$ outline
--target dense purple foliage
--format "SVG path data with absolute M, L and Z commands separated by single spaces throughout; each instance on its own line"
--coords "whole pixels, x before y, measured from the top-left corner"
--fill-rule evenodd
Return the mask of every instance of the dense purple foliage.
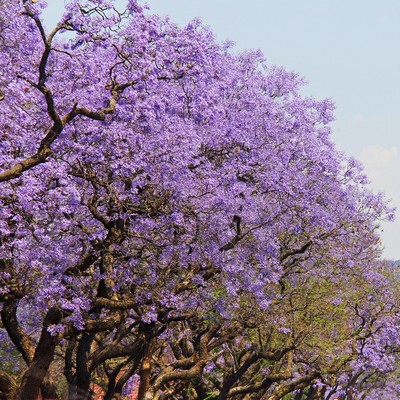
M 51 385 L 50 366 L 62 362 L 72 398 L 86 398 L 92 378 L 103 371 L 107 396 L 119 391 L 130 376 L 140 375 L 140 398 L 154 398 L 164 391 L 180 398 L 183 389 L 191 387 L 199 398 L 207 392 L 220 400 L 258 391 L 273 400 L 287 384 L 288 393 L 316 387 L 345 390 L 354 376 L 373 371 L 394 371 L 396 359 L 387 349 L 398 346 L 398 315 L 393 295 L 373 297 L 377 287 L 384 288 L 389 280 L 375 263 L 381 251 L 375 230 L 379 220 L 393 217 L 382 196 L 372 195 L 366 187 L 366 179 L 358 163 L 336 150 L 329 136 L 333 110 L 332 101 L 301 97 L 298 89 L 304 83 L 297 75 L 266 63 L 258 50 L 233 54 L 228 46 L 216 43 L 212 33 L 196 19 L 182 29 L 162 18 L 146 14 L 134 0 L 124 14 L 114 11 L 112 1 L 68 1 L 61 21 L 53 31 L 47 33 L 39 19 L 43 0 L 10 3 L 0 0 L 0 106 L 0 186 L 0 295 L 3 325 L 28 366 L 21 384 L 21 395 L 32 399 Z M 311 311 L 326 303 L 326 318 L 335 311 L 346 329 L 334 338 L 332 331 L 316 338 L 310 324 L 309 344 L 327 341 L 326 347 L 307 350 L 294 332 L 302 330 L 307 318 L 297 317 L 293 304 L 310 292 Z M 241 374 L 231 372 L 227 351 L 243 355 L 234 362 L 248 364 Z M 254 334 L 257 329 L 271 342 L 269 353 L 258 347 Z M 178 349 L 184 337 L 190 349 Z M 327 358 L 320 364 L 310 361 L 317 357 Z M 326 289 L 332 294 L 319 299 Z M 335 355 L 334 346 L 344 351 Z M 279 367 L 287 371 L 278 377 Z

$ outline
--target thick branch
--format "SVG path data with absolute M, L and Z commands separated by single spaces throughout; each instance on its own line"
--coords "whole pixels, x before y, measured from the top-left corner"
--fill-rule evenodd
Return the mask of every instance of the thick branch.
M 102 297 L 98 297 L 93 300 L 93 305 L 96 307 L 102 308 L 106 308 L 112 310 L 125 310 L 134 308 L 137 306 L 137 302 L 132 300 L 113 300 Z
M 230 374 L 224 378 L 220 392 L 218 398 L 220 400 L 225 400 L 230 390 L 235 383 L 241 378 L 251 365 L 260 359 L 262 357 L 258 354 L 253 354 L 252 356 L 248 357 L 242 365 L 235 372 Z
M 298 389 L 303 389 L 311 384 L 314 379 L 318 377 L 318 373 L 314 372 L 307 375 L 305 375 L 288 383 L 279 385 L 274 389 L 274 393 L 268 397 L 268 400 L 277 400 L 282 399 L 285 395 L 290 393 Z
M 153 394 L 157 392 L 163 385 L 170 381 L 176 381 L 181 380 L 186 381 L 196 377 L 201 376 L 203 370 L 209 359 L 209 350 L 208 345 L 212 338 L 214 338 L 216 333 L 220 329 L 220 325 L 216 324 L 212 324 L 203 334 L 199 334 L 194 344 L 196 354 L 189 358 L 193 359 L 193 364 L 189 361 L 188 365 L 194 365 L 187 369 L 175 369 L 174 366 L 184 366 L 178 362 L 173 363 L 168 367 L 155 379 L 150 391 Z
M 293 255 L 301 254 L 305 253 L 308 248 L 312 245 L 312 241 L 308 241 L 301 247 L 300 248 L 288 251 L 280 256 L 280 261 L 283 261 L 289 257 Z
M 1 315 L 3 325 L 7 332 L 9 337 L 20 353 L 28 365 L 33 361 L 35 349 L 30 337 L 27 335 L 20 325 L 17 319 L 17 314 L 18 302 L 14 300 L 4 302 Z
M 121 312 L 117 312 L 117 313 L 111 315 L 103 318 L 99 320 L 87 320 L 84 327 L 84 331 L 89 333 L 93 333 L 100 332 L 113 329 L 121 323 L 123 319 L 123 316 Z
M 13 377 L 7 373 L 3 371 L 0 371 L 0 398 L 6 400 L 16 400 L 17 385 Z
M 24 374 L 21 384 L 21 399 L 28 400 L 36 400 L 39 396 L 40 387 L 45 378 L 55 354 L 55 350 L 60 338 L 57 336 L 52 336 L 48 330 L 50 325 L 59 323 L 63 316 L 62 312 L 56 308 L 53 308 L 48 311 L 44 320 L 40 339 L 36 348 L 34 357 L 32 362 L 27 370 Z
M 127 345 L 124 345 L 120 343 L 112 343 L 105 348 L 101 348 L 95 351 L 91 354 L 90 359 L 89 368 L 91 372 L 97 368 L 101 364 L 105 361 L 109 359 L 114 359 L 120 357 L 127 356 L 131 356 L 135 359 L 139 359 L 142 357 L 143 345 L 143 341 L 138 340 L 134 342 Z
M 40 143 L 39 147 L 36 153 L 8 169 L 4 171 L 0 172 L 0 182 L 8 181 L 20 177 L 26 171 L 42 163 L 46 162 L 48 157 L 52 154 L 51 146 L 61 133 L 66 125 L 78 116 L 85 116 L 91 119 L 96 120 L 103 121 L 108 114 L 112 114 L 115 110 L 119 98 L 122 92 L 127 88 L 136 84 L 136 80 L 124 84 L 116 85 L 111 92 L 111 97 L 106 107 L 94 111 L 81 107 L 77 107 L 76 103 L 70 111 L 64 117 L 60 118 L 56 111 L 52 93 L 48 87 L 44 84 L 45 79 L 42 75 L 45 71 L 39 73 L 39 83 L 33 85 L 44 94 L 46 100 L 48 113 L 54 123 L 52 127 L 47 133 Z M 41 60 L 47 59 L 47 57 Z
M 0 172 L 0 182 L 8 181 L 19 177 L 26 171 L 36 166 L 41 163 L 45 162 L 47 158 L 52 152 L 49 148 L 45 152 L 39 153 L 39 152 L 30 157 L 29 157 L 10 168 L 10 169 Z

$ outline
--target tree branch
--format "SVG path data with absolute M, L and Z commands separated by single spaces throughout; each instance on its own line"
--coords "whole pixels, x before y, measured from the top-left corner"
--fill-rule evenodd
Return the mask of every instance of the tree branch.
M 18 301 L 14 300 L 4 302 L 1 312 L 1 316 L 3 325 L 7 332 L 9 337 L 20 353 L 28 365 L 31 363 L 34 357 L 35 349 L 34 345 L 31 339 L 22 328 L 18 321 L 17 317 Z

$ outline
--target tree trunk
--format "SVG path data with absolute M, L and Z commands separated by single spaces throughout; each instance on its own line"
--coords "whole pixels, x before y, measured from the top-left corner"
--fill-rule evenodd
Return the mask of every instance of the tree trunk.
M 138 400 L 153 400 L 153 394 L 149 392 L 150 385 L 151 367 L 151 359 L 153 354 L 154 340 L 153 338 L 148 336 L 149 331 L 145 333 L 147 333 L 147 342 L 145 346 L 144 355 L 141 366 L 140 371 L 140 383 L 139 387 Z
M 19 299 L 12 299 L 4 302 L 1 312 L 1 317 L 3 325 L 6 330 L 9 337 L 22 356 L 27 365 L 31 363 L 34 357 L 35 349 L 30 337 L 26 333 L 22 328 L 17 318 L 17 314 Z
M 48 328 L 51 324 L 59 323 L 62 317 L 60 310 L 53 308 L 48 311 L 44 321 L 40 339 L 35 351 L 35 354 L 32 362 L 24 374 L 22 380 L 20 387 L 20 395 L 22 400 L 37 400 L 39 396 L 41 386 L 49 370 L 49 368 L 54 358 L 55 349 L 59 341 L 58 336 L 53 336 L 49 333 Z
M 50 374 L 48 373 L 45 377 L 40 387 L 42 396 L 44 398 L 55 399 L 58 397 L 57 394 L 57 388 L 56 384 Z
M 77 385 L 77 400 L 87 400 L 90 398 L 89 394 L 91 375 L 88 366 L 89 355 L 94 338 L 95 334 L 83 333 L 80 341 L 78 346 L 76 367 L 77 367 L 76 381 Z
M 16 398 L 17 389 L 17 385 L 13 377 L 5 372 L 0 371 L 0 400 L 15 400 Z

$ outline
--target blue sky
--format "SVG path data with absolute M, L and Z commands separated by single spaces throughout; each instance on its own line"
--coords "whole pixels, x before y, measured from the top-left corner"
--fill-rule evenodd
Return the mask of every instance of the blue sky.
M 306 78 L 309 83 L 303 93 L 319 98 L 332 98 L 336 105 L 336 120 L 333 124 L 333 139 L 339 148 L 363 162 L 374 191 L 384 191 L 396 207 L 400 208 L 400 10 L 400 0 L 302 0 L 247 0 L 149 0 L 148 4 L 152 12 L 170 16 L 171 20 L 183 25 L 195 17 L 199 17 L 212 28 L 219 40 L 231 39 L 235 42 L 238 50 L 248 48 L 258 48 L 263 51 L 268 62 L 284 66 L 287 70 L 294 70 Z M 400 259 L 400 213 L 396 223 L 383 224 L 382 240 L 385 247 L 384 256 L 391 259 Z M 55 23 L 63 8 L 64 0 L 48 0 L 49 6 L 45 16 L 48 25 Z M 117 4 L 123 4 L 124 0 L 118 0 Z

